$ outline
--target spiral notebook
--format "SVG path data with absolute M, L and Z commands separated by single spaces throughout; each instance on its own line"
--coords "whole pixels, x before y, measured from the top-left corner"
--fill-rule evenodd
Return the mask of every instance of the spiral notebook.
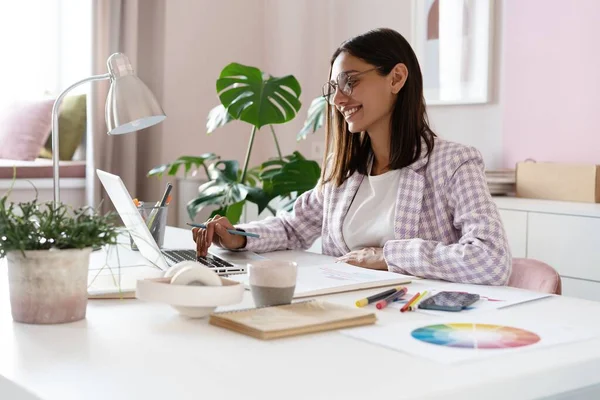
M 373 312 L 316 300 L 312 300 L 280 306 L 257 308 L 226 312 L 214 313 L 210 315 L 209 323 L 213 325 L 265 340 L 304 334 L 371 324 L 376 323 L 376 317 Z

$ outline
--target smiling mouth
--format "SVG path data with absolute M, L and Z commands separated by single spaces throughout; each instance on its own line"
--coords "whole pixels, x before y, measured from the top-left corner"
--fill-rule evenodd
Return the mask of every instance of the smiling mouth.
M 344 114 L 345 119 L 349 119 L 357 112 L 363 107 L 361 106 L 356 106 L 358 107 L 353 107 L 343 111 L 343 116 Z

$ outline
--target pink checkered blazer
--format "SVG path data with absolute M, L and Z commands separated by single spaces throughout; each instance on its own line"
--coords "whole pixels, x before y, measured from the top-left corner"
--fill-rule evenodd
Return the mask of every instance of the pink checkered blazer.
M 503 285 L 507 283 L 511 270 L 511 256 L 504 229 L 498 212 L 487 187 L 482 156 L 476 149 L 436 138 L 433 152 L 419 159 L 411 165 L 401 170 L 399 175 L 400 183 L 396 201 L 395 222 L 395 238 L 384 245 L 384 257 L 390 271 L 421 277 L 466 283 L 494 285 Z M 288 249 L 307 249 L 318 237 L 322 236 L 322 250 L 325 255 L 340 256 L 350 251 L 344 240 L 342 226 L 346 213 L 365 175 L 355 173 L 338 188 L 332 183 L 328 183 L 305 193 L 299 197 L 295 204 L 293 213 L 283 213 L 265 220 L 237 225 L 241 229 L 262 235 L 259 239 L 247 238 L 246 250 L 264 252 Z

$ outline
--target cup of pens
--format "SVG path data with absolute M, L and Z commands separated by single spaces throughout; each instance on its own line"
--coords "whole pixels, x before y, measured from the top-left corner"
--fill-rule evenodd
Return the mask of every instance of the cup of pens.
M 137 209 L 144 222 L 148 228 L 154 240 L 160 249 L 163 247 L 168 213 L 168 205 L 161 206 L 156 204 L 158 202 L 138 202 Z M 130 234 L 131 249 L 136 251 L 139 249 Z
M 165 191 L 161 198 L 161 200 L 157 202 L 140 202 L 137 198 L 132 200 L 135 205 L 150 233 L 159 248 L 163 248 L 167 219 L 167 208 L 171 200 L 170 193 L 173 187 L 171 183 L 167 183 Z M 138 247 L 130 233 L 130 241 L 132 250 L 138 251 Z M 138 239 L 143 240 L 143 238 Z

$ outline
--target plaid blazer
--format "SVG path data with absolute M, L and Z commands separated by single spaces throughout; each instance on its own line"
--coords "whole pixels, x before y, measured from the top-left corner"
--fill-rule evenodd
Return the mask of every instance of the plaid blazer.
M 425 156 L 425 148 L 421 157 L 411 165 L 402 169 L 399 175 L 400 181 L 395 210 L 395 238 L 384 245 L 384 257 L 390 271 L 426 278 L 446 280 L 456 282 L 495 285 L 503 285 L 507 283 L 511 270 L 511 256 L 505 232 L 498 212 L 487 187 L 482 156 L 476 149 L 436 138 L 433 152 Z M 265 220 L 236 225 L 243 230 L 260 234 L 261 238 L 257 239 L 248 237 L 246 249 L 257 252 L 264 252 L 288 249 L 307 249 L 321 235 L 323 255 L 340 256 L 350 252 L 342 233 L 342 224 L 352 201 L 364 177 L 361 173 L 355 173 L 338 188 L 331 182 L 302 194 L 296 201 L 293 213 L 281 213 Z

